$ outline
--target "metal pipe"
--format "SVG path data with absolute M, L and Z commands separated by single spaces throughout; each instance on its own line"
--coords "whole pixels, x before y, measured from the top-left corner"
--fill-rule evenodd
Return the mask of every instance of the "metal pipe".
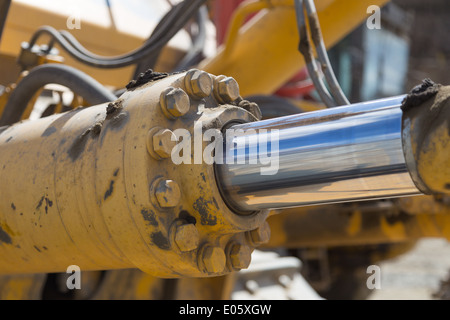
M 337 80 L 330 62 L 328 56 L 322 34 L 317 14 L 317 11 L 313 1 L 311 0 L 305 0 L 305 6 L 308 13 L 308 19 L 310 24 L 311 36 L 315 46 L 320 63 L 326 79 L 330 87 L 330 91 L 332 96 L 336 102 L 336 104 L 341 106 L 350 104 L 349 100 L 347 99 L 340 86 Z
M 226 141 L 223 164 L 216 164 L 216 174 L 223 196 L 234 210 L 246 214 L 259 210 L 382 198 L 420 194 L 409 174 L 402 149 L 402 112 L 400 108 L 404 96 L 370 102 L 273 119 L 258 122 L 234 125 L 226 133 Z
M 318 65 L 315 59 L 313 51 L 309 38 L 306 25 L 306 19 L 303 11 L 304 9 L 302 1 L 295 1 L 296 8 L 297 22 L 300 37 L 299 48 L 300 53 L 303 55 L 309 75 L 323 103 L 328 107 L 334 107 L 337 105 L 334 99 L 330 94 L 327 89 L 325 84 L 321 77 L 321 73 L 319 69 Z M 315 24 L 318 26 L 318 23 Z M 346 103 L 341 104 L 345 105 Z

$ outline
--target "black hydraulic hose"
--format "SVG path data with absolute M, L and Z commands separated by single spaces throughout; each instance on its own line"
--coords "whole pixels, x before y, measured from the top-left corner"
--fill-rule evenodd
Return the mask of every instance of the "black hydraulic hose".
M 320 72 L 315 59 L 310 41 L 308 35 L 306 24 L 306 19 L 303 10 L 303 0 L 295 0 L 295 7 L 300 38 L 299 49 L 300 53 L 304 56 L 309 75 L 315 87 L 317 92 L 324 103 L 328 107 L 335 107 L 336 105 L 335 101 L 328 91 L 325 85 L 320 76 Z
M 320 64 L 325 67 L 323 68 L 323 72 L 330 88 L 331 95 L 339 106 L 349 105 L 350 103 L 343 92 L 337 80 L 330 62 L 328 56 L 325 45 L 323 39 L 319 22 L 315 5 L 313 0 L 303 0 L 308 14 L 309 20 L 311 27 L 312 38 L 316 49 Z
M 163 30 L 168 30 L 171 26 L 172 21 L 178 18 L 181 13 L 183 8 L 180 6 L 184 3 L 180 3 L 175 6 L 161 19 L 156 27 L 153 31 L 151 37 L 148 38 L 141 47 L 134 50 L 124 55 L 115 57 L 106 57 L 95 54 L 91 52 L 82 46 L 74 36 L 69 32 L 65 30 L 60 30 L 59 32 L 62 37 L 77 51 L 89 58 L 102 60 L 109 59 L 118 59 L 130 56 L 143 50 L 153 43 L 151 42 L 158 38 L 161 38 L 164 34 Z
M 55 29 L 48 26 L 42 27 L 36 32 L 28 45 L 29 49 L 36 42 L 37 38 L 44 34 L 50 35 L 52 38 L 52 44 L 57 43 L 70 55 L 75 59 L 80 62 L 93 67 L 102 68 L 118 68 L 127 66 L 135 63 L 145 58 L 150 53 L 153 51 L 155 46 L 150 46 L 150 49 L 146 46 L 122 56 L 103 58 L 95 58 L 94 54 L 90 53 L 90 57 L 86 55 L 87 49 L 83 49 L 83 52 L 78 49 L 82 48 L 74 48 L 69 41 Z
M 163 48 L 164 47 L 160 47 L 160 48 L 154 51 L 146 57 L 147 58 L 139 62 L 136 67 L 132 79 L 136 79 L 139 75 L 149 69 L 154 69 Z M 177 7 L 184 3 L 184 2 L 176 5 L 162 18 L 160 22 L 156 27 L 148 40 L 153 40 L 156 34 L 160 28 L 163 28 L 163 24 L 168 18 L 172 11 L 176 10 Z M 204 33 L 203 30 L 207 26 L 199 26 L 199 34 L 200 38 L 204 34 L 206 40 L 206 30 Z M 202 15 L 200 12 L 202 7 L 207 10 L 205 6 L 196 6 L 201 8 L 197 12 L 197 19 L 200 19 L 200 15 Z M 196 43 L 202 40 L 197 37 L 194 42 L 196 42 L 195 46 L 201 45 L 201 43 Z M 194 12 L 190 12 L 188 15 L 190 19 Z M 187 23 L 189 19 L 187 19 L 183 25 L 183 26 Z M 202 0 L 201 0 L 201 3 L 207 2 Z M 182 14 L 186 15 L 186 11 Z M 191 48 L 196 50 L 196 47 Z M 187 61 L 188 64 L 191 61 Z M 179 31 L 182 27 L 178 29 Z M 176 71 L 175 69 L 171 71 Z M 200 23 L 200 20 L 197 22 Z M 190 57 L 187 59 L 191 59 Z
M 135 70 L 132 79 L 137 79 L 140 73 L 144 72 L 149 69 L 153 69 L 155 66 L 162 50 L 161 48 L 156 50 L 150 54 L 144 59 L 136 64 Z M 170 23 L 170 19 L 171 15 L 174 15 L 176 10 L 180 10 L 181 3 L 176 4 L 178 5 L 173 6 L 171 10 L 165 14 L 156 27 L 155 27 L 150 36 L 145 43 L 153 42 L 156 37 L 159 30 L 166 28 L 166 24 Z
M 192 48 L 189 51 L 178 64 L 174 71 L 182 71 L 187 69 L 193 65 L 196 64 L 196 60 L 201 56 L 205 47 L 206 39 L 206 25 L 208 17 L 208 11 L 206 6 L 202 6 L 198 11 L 196 20 L 198 28 L 198 32 L 193 40 Z
M 9 9 L 11 2 L 11 0 L 0 0 L 0 41 L 2 36 L 3 31 L 6 21 Z
M 295 0 L 295 7 L 300 38 L 299 50 L 303 55 L 305 59 L 308 72 L 320 97 L 327 107 L 331 107 L 349 105 L 350 103 L 343 92 L 337 80 L 330 62 L 328 56 L 322 35 L 316 9 L 313 0 Z M 311 31 L 311 36 L 318 55 L 318 59 L 330 89 L 330 93 L 320 75 L 320 70 L 314 57 L 306 26 L 306 19 L 303 10 L 306 9 L 308 15 L 308 19 Z
M 58 84 L 68 88 L 78 95 L 83 97 L 89 104 L 95 105 L 116 100 L 116 96 L 93 78 L 86 74 L 76 69 L 66 65 L 54 64 L 45 64 L 37 67 L 33 69 L 18 83 L 16 88 L 12 92 L 5 107 L 0 119 L 0 126 L 8 125 L 20 121 L 23 113 L 26 109 L 27 105 L 39 89 L 48 84 Z
M 206 0 L 193 0 L 183 2 L 175 8 L 175 13 L 169 14 L 164 22 L 165 26 L 157 28 L 150 39 L 141 47 L 126 54 L 114 57 L 104 57 L 93 54 L 83 47 L 77 42 L 72 41 L 74 38 L 67 38 L 51 27 L 42 27 L 35 33 L 29 43 L 30 48 L 34 45 L 39 37 L 44 34 L 49 34 L 52 38 L 52 40 L 56 42 L 74 58 L 79 61 L 88 65 L 99 68 L 119 68 L 134 64 L 160 52 L 165 45 L 187 22 L 190 18 Z

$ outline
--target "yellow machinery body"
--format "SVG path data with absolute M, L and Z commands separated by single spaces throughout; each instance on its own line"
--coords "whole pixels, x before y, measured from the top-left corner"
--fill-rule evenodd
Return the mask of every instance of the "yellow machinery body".
M 306 64 L 298 52 L 298 35 L 293 1 L 279 0 L 244 1 L 234 15 L 226 42 L 215 56 L 200 63 L 196 70 L 171 75 L 128 90 L 114 102 L 70 111 L 33 121 L 25 121 L 0 128 L 0 275 L 0 298 L 37 298 L 45 280 L 45 273 L 64 272 L 69 265 L 78 265 L 83 270 L 141 269 L 108 271 L 103 288 L 92 298 L 133 299 L 159 298 L 165 285 L 164 278 L 181 278 L 176 298 L 229 298 L 234 273 L 249 266 L 252 250 L 261 245 L 270 248 L 338 247 L 387 243 L 412 243 L 422 237 L 450 237 L 449 187 L 448 122 L 448 89 L 422 106 L 405 113 L 404 126 L 408 128 L 410 163 L 416 163 L 413 179 L 420 190 L 435 195 L 395 200 L 321 206 L 257 212 L 247 215 L 238 215 L 227 205 L 216 182 L 214 166 L 203 164 L 175 164 L 169 160 L 174 142 L 174 130 L 183 128 L 194 135 L 194 122 L 202 123 L 201 130 L 213 129 L 222 130 L 232 121 L 251 122 L 260 120 L 261 115 L 256 107 L 240 98 L 257 94 L 272 94 Z M 325 44 L 330 48 L 367 18 L 369 5 L 384 5 L 388 0 L 316 0 Z M 66 23 L 63 17 L 37 11 L 18 3 L 13 3 L 0 48 L 3 65 L 19 54 L 18 39 L 26 39 L 44 21 L 54 21 L 60 28 Z M 112 43 L 120 41 L 123 49 L 132 49 L 141 40 L 88 24 L 85 41 L 102 54 L 120 54 Z M 68 59 L 67 63 L 87 72 L 102 83 L 114 87 L 122 87 L 132 70 L 128 68 L 111 71 L 97 71 Z M 168 47 L 157 65 L 163 69 L 178 59 L 180 52 Z M 0 116 L 14 85 L 0 97 Z M 108 293 L 108 289 L 118 283 L 123 289 L 120 293 Z M 246 16 L 259 11 L 255 18 L 241 28 Z M 85 273 L 94 284 L 99 278 L 97 273 Z M 31 19 L 25 22 L 21 12 L 28 12 Z M 421 116 L 431 110 L 434 117 Z
M 6 148 L 1 152 L 3 193 L 12 202 L 1 208 L 2 259 L 0 269 L 7 273 L 45 272 L 64 272 L 69 265 L 76 264 L 83 270 L 103 270 L 136 267 L 162 277 L 217 275 L 225 271 L 226 263 L 225 251 L 237 245 L 245 255 L 249 255 L 251 246 L 246 239 L 245 233 L 261 227 L 267 214 L 263 212 L 250 216 L 241 217 L 231 212 L 219 197 L 212 165 L 176 165 L 159 150 L 173 143 L 170 138 L 176 128 L 191 128 L 185 124 L 197 121 L 207 127 L 226 123 L 233 119 L 257 120 L 254 116 L 237 106 L 221 107 L 213 97 L 212 85 L 208 90 L 209 100 L 200 100 L 186 94 L 185 73 L 155 82 L 151 82 L 126 93 L 113 103 L 77 110 L 11 126 L 2 132 L 1 136 Z M 163 111 L 165 103 L 183 110 L 177 117 Z M 20 190 L 28 190 L 25 203 Z M 208 268 L 209 259 L 218 263 Z M 21 171 L 21 177 L 11 174 L 17 170 Z M 208 82 L 210 75 L 203 73 Z M 206 255 L 206 267 L 202 255 Z M 27 165 L 37 160 L 34 166 Z

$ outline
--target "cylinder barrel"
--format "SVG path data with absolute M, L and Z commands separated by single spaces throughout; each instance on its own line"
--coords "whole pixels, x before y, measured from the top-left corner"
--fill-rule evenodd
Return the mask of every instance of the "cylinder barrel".
M 251 216 L 240 216 L 231 211 L 221 198 L 218 190 L 213 166 L 205 162 L 197 164 L 176 162 L 171 156 L 176 131 L 191 136 L 198 121 L 208 128 L 220 126 L 233 120 L 253 121 L 257 118 L 241 107 L 219 104 L 212 89 L 213 76 L 195 69 L 129 88 L 122 96 L 112 103 L 82 108 L 34 120 L 23 121 L 7 127 L 0 127 L 0 274 L 13 274 L 65 272 L 69 266 L 76 265 L 83 271 L 137 268 L 159 277 L 204 277 L 221 275 L 246 267 L 252 250 L 258 243 L 248 235 L 263 226 L 268 213 L 261 211 Z M 221 88 L 228 88 L 227 83 L 222 83 Z M 198 90 L 200 81 L 205 85 Z

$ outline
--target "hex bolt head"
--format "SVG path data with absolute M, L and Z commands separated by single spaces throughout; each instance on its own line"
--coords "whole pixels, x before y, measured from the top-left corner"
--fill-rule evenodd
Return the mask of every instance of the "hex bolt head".
M 172 150 L 177 144 L 176 137 L 172 130 L 159 128 L 155 130 L 150 130 L 148 135 L 148 144 L 147 146 L 150 154 L 156 158 L 161 159 L 170 158 Z
M 226 264 L 226 256 L 224 250 L 219 247 L 209 246 L 203 248 L 201 255 L 201 259 L 205 268 L 207 272 L 212 273 L 219 273 L 224 271 Z
M 197 249 L 200 239 L 199 233 L 197 229 L 194 224 L 183 224 L 185 225 L 180 225 L 176 227 L 175 233 L 174 240 L 180 251 L 185 252 L 191 251 Z
M 172 180 L 161 180 L 158 184 L 155 191 L 155 195 L 157 200 L 159 204 L 162 208 L 171 208 L 176 206 L 180 202 L 181 194 L 180 188 L 176 182 Z
M 197 69 L 193 69 L 188 71 L 185 77 L 185 87 L 188 94 L 195 98 L 200 99 L 208 96 L 212 93 L 213 85 L 213 81 L 210 75 L 206 72 Z
M 237 271 L 238 270 L 245 269 L 249 267 L 251 260 L 251 250 L 248 246 L 239 244 L 234 244 L 231 249 L 229 253 L 229 257 L 231 265 L 232 268 Z
M 254 246 L 258 246 L 260 245 L 268 242 L 270 238 L 270 227 L 269 225 L 266 221 L 262 226 L 254 230 L 248 232 L 247 234 L 247 238 L 250 243 Z
M 160 99 L 160 103 L 163 113 L 169 118 L 173 119 L 177 117 L 180 117 L 184 115 L 189 112 L 190 106 L 190 102 L 189 97 L 186 92 L 179 88 L 169 87 L 161 93 Z
M 256 103 L 250 102 L 246 100 L 242 100 L 239 104 L 238 106 L 246 110 L 252 114 L 253 116 L 259 120 L 263 119 L 262 118 L 262 114 L 261 111 L 259 107 Z
M 217 100 L 222 103 L 229 103 L 233 102 L 239 98 L 240 94 L 239 90 L 239 86 L 237 82 L 234 78 L 230 77 L 222 76 L 217 76 L 214 82 L 214 93 Z

